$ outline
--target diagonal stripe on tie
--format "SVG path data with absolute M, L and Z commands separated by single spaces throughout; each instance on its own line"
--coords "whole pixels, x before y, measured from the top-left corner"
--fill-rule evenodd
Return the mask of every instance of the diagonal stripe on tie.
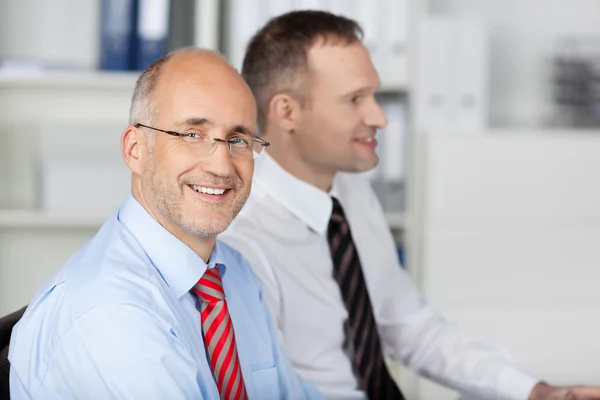
M 221 306 L 216 307 L 211 311 L 216 314 L 214 319 L 210 325 L 203 324 L 203 328 L 205 333 L 205 340 L 208 344 L 213 340 L 213 336 L 219 327 L 223 322 L 227 313 L 227 309 L 223 305 L 219 305 Z M 211 317 L 212 320 L 212 315 L 208 314 L 210 315 L 206 318 Z
M 222 365 L 222 361 L 219 362 L 220 355 L 224 353 L 226 349 L 230 347 L 231 342 L 226 341 L 232 336 L 232 330 L 227 326 L 231 323 L 228 315 L 220 326 L 215 330 L 215 333 L 210 342 L 207 342 L 208 350 L 209 354 L 211 354 L 211 363 L 218 365 Z
M 224 371 L 222 378 L 223 385 L 228 393 L 232 393 L 232 389 L 235 378 L 238 372 L 234 364 L 237 362 L 237 355 L 231 347 L 227 354 L 225 359 L 230 361 L 228 362 L 234 367 L 229 371 Z
M 202 330 L 208 358 L 214 374 L 216 384 L 222 400 L 247 400 L 247 395 L 240 364 L 235 343 L 235 334 L 232 321 L 229 315 L 221 278 L 217 268 L 206 269 L 205 274 L 192 289 L 201 301 L 201 310 L 200 314 Z
M 223 368 L 217 371 L 217 380 L 218 384 L 227 389 L 229 382 L 229 378 L 235 371 L 235 367 L 233 362 L 232 362 L 234 354 L 233 347 L 229 346 L 231 347 L 222 350 L 225 355 L 223 361 L 223 365 L 227 365 L 227 368 Z
M 212 358 L 217 365 L 223 365 L 228 349 L 232 347 L 233 341 L 233 329 L 229 329 L 221 336 L 222 340 L 218 341 L 223 343 L 217 349 L 217 341 L 214 341 L 215 347 L 212 351 L 214 352 Z M 209 352 L 211 351 L 211 347 L 209 344 Z
M 359 256 L 352 237 L 351 230 L 343 210 L 337 199 L 333 198 L 333 210 L 328 229 L 328 240 L 334 268 L 333 275 L 339 286 L 343 302 L 348 312 L 348 320 L 345 324 L 349 344 L 351 344 L 351 362 L 361 389 L 365 390 L 369 399 L 374 400 L 404 400 L 402 393 L 390 376 L 384 361 L 380 340 Z

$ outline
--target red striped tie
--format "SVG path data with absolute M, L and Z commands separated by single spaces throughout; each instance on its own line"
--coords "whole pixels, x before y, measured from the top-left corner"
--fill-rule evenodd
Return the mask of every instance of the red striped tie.
M 221 397 L 226 400 L 238 400 L 247 399 L 245 387 L 236 347 L 233 326 L 229 315 L 221 278 L 218 268 L 206 269 L 205 274 L 194 287 L 193 291 L 199 296 L 201 303 L 201 319 L 206 348 Z

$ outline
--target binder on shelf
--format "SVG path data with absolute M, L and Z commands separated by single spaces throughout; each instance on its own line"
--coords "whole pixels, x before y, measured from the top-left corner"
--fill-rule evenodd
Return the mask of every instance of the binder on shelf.
M 430 17 L 421 27 L 421 46 L 417 63 L 419 71 L 416 86 L 417 99 L 416 116 L 417 133 L 448 133 L 452 132 L 477 133 L 485 129 L 487 122 L 487 94 L 488 48 L 485 24 L 481 20 L 474 18 Z
M 139 0 L 138 18 L 137 25 L 137 61 L 135 67 L 138 70 L 143 70 L 157 59 L 166 54 L 168 41 L 169 27 L 169 22 L 170 0 Z
M 398 260 L 402 268 L 405 268 L 405 256 L 404 245 L 399 243 L 396 247 L 397 249 L 397 254 Z
M 122 71 L 129 70 L 131 66 L 134 43 L 132 39 L 135 33 L 136 7 L 135 0 L 101 0 L 100 41 L 100 69 L 105 70 Z
M 419 35 L 421 43 L 417 58 L 417 67 L 418 71 L 415 94 L 416 94 L 416 125 L 418 133 L 431 133 L 443 131 L 451 127 L 453 118 L 451 106 L 453 87 L 452 81 L 454 77 L 452 64 L 455 57 L 453 53 L 452 20 L 444 17 L 429 18 L 422 22 Z
M 456 27 L 456 44 L 455 51 L 456 67 L 454 71 L 456 79 L 454 81 L 455 86 L 454 91 L 455 101 L 453 101 L 456 130 L 469 133 L 480 132 L 484 130 L 487 123 L 488 69 L 488 56 L 487 35 L 483 21 L 478 19 L 465 19 L 460 20 Z
M 195 17 L 201 14 L 203 10 L 199 10 L 198 15 L 195 9 L 196 5 L 196 0 L 178 0 L 170 2 L 167 41 L 167 51 L 169 51 L 188 46 L 193 45 L 196 26 L 200 21 L 196 22 Z
M 387 85 L 399 87 L 405 86 L 408 79 L 408 71 L 407 60 L 410 10 L 409 7 L 409 0 L 380 0 L 385 12 L 382 19 L 383 27 L 382 43 L 383 47 L 381 52 L 382 62 L 380 73 Z

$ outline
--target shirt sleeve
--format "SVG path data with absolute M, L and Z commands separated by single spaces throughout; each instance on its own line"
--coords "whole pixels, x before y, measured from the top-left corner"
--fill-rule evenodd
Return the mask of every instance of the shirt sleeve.
M 178 338 L 171 333 L 167 323 L 151 310 L 137 304 L 129 303 L 112 303 L 99 306 L 80 316 L 58 342 L 47 367 L 47 371 L 34 397 L 39 398 L 81 399 L 86 398 L 107 398 L 124 400 L 151 399 L 203 399 L 197 380 L 197 368 L 189 351 Z
M 526 400 L 538 380 L 519 368 L 514 362 L 508 352 L 496 344 L 461 330 L 458 326 L 444 318 L 429 305 L 419 299 L 419 293 L 410 280 L 402 271 L 398 271 L 393 280 L 388 276 L 386 292 L 388 299 L 380 313 L 379 324 L 384 350 L 394 360 L 402 363 L 419 373 L 440 383 L 466 394 L 470 394 L 492 399 Z
M 421 293 L 406 270 L 401 267 L 395 253 L 394 241 L 391 232 L 383 245 L 390 248 L 384 250 L 389 253 L 390 263 L 382 266 L 382 271 L 374 287 L 377 287 L 378 307 L 376 314 L 384 352 L 394 361 L 402 363 L 418 373 L 464 394 L 472 395 L 482 398 L 516 400 L 527 400 L 533 387 L 539 381 L 516 365 L 510 354 L 498 345 L 478 336 L 467 333 L 446 319 L 423 299 Z M 370 207 L 374 217 L 379 218 L 381 226 L 387 226 L 383 210 L 372 192 Z

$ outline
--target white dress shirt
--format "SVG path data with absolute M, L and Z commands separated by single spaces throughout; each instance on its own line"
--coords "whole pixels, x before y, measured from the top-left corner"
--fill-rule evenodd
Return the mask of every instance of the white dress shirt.
M 282 168 L 266 153 L 257 161 L 251 195 L 243 210 L 230 227 L 220 238 L 243 253 L 263 283 L 265 298 L 274 318 L 285 348 L 294 366 L 303 377 L 315 383 L 327 398 L 364 399 L 366 394 L 358 389 L 349 358 L 343 348 L 344 339 L 343 323 L 348 317 L 338 285 L 332 276 L 333 267 L 327 239 L 327 230 L 332 208 L 331 194 L 338 199 L 345 211 L 362 265 L 385 355 L 436 381 L 462 392 L 484 398 L 526 400 L 538 380 L 521 370 L 504 350 L 482 339 L 465 334 L 425 302 L 410 276 L 399 264 L 394 241 L 380 204 L 368 180 L 358 175 L 341 173 L 336 176 L 331 193 L 327 193 L 294 177 Z

